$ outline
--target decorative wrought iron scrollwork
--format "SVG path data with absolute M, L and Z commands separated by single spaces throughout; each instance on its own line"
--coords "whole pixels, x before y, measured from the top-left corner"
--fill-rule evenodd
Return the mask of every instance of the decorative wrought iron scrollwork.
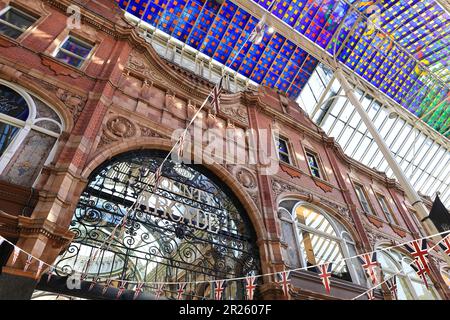
M 108 238 L 122 218 L 143 192 L 147 190 L 147 194 L 128 218 L 121 236 L 114 238 L 110 246 L 104 249 L 94 263 L 89 266 L 87 278 L 110 277 L 132 281 L 159 282 L 209 281 L 216 279 L 241 277 L 250 274 L 259 273 L 259 260 L 253 231 L 244 211 L 227 187 L 198 165 L 175 164 L 169 160 L 162 169 L 163 179 L 158 189 L 151 195 L 148 183 L 166 155 L 158 151 L 136 151 L 119 156 L 104 164 L 91 175 L 90 181 L 82 194 L 69 229 L 76 233 L 74 241 L 68 249 L 59 259 L 57 266 L 70 274 L 73 270 L 81 271 L 84 262 L 92 256 L 95 248 Z M 191 299 L 200 299 L 206 296 L 213 297 L 209 286 L 203 286 L 188 289 L 194 292 Z M 234 290 L 228 297 L 243 298 L 243 292 Z M 167 291 L 165 296 L 172 297 L 171 293 Z

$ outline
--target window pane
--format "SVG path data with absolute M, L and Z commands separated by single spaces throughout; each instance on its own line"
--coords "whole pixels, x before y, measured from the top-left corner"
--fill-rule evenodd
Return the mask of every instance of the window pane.
M 0 33 L 11 38 L 15 39 L 19 37 L 22 33 L 22 32 L 5 24 L 0 20 Z
M 75 54 L 83 58 L 87 58 L 92 48 L 92 47 L 86 44 L 85 44 L 74 38 L 70 37 L 62 46 L 62 48 Z
M 321 176 L 319 166 L 317 159 L 313 154 L 307 153 L 307 158 L 309 166 L 311 170 L 312 175 L 313 175 L 316 177 L 321 178 Z
M 10 125 L 5 123 L 0 122 L 0 156 L 3 155 L 3 154 L 15 136 L 19 130 L 19 128 Z
M 75 67 L 79 67 L 82 65 L 83 61 L 81 58 L 77 58 L 73 56 L 67 54 L 61 51 L 60 50 L 56 56 L 57 60 L 58 59 L 65 63 L 69 64 Z
M 0 16 L 0 33 L 1 33 L 12 38 L 17 38 L 37 20 L 29 16 L 14 8 L 10 8 L 10 9 Z M 5 21 L 17 27 L 18 28 L 11 27 L 1 21 Z
M 327 262 L 335 262 L 333 266 L 333 275 L 342 279 L 350 281 L 352 280 L 345 261 L 341 261 L 344 257 L 340 241 L 332 237 L 339 237 L 328 219 L 323 215 L 306 207 L 301 206 L 296 208 L 296 215 L 299 226 L 299 233 L 300 247 L 302 254 L 306 261 L 308 266 L 320 264 Z M 316 231 L 311 232 L 302 228 L 307 227 Z
M 2 113 L 20 120 L 26 121 L 28 117 L 29 113 L 28 105 L 23 97 L 15 91 L 10 88 L 0 84 L 0 113 Z

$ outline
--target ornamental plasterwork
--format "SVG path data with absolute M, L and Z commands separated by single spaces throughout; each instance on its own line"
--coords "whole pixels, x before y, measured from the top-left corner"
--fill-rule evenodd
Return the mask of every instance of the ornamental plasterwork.
M 352 225 L 355 226 L 352 218 L 350 215 L 349 209 L 343 206 L 329 200 L 309 191 L 303 190 L 295 186 L 280 179 L 272 179 L 272 188 L 276 197 L 286 192 L 299 194 L 310 198 L 313 197 L 318 199 L 320 203 L 322 203 L 335 210 L 336 211 Z

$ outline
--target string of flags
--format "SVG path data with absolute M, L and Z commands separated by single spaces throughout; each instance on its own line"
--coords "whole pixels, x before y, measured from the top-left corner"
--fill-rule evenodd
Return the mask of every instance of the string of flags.
M 216 300 L 222 300 L 227 282 L 245 280 L 245 291 L 247 300 L 253 300 L 257 284 L 257 279 L 266 276 L 271 276 L 275 275 L 284 295 L 289 298 L 289 291 L 291 284 L 290 278 L 292 271 L 297 271 L 317 268 L 319 271 L 319 277 L 322 281 L 325 290 L 329 295 L 331 290 L 332 266 L 341 261 L 352 259 L 358 259 L 374 287 L 369 289 L 366 293 L 369 299 L 374 299 L 373 293 L 375 288 L 385 282 L 393 297 L 397 300 L 397 277 L 394 275 L 380 283 L 376 276 L 376 268 L 381 268 L 376 255 L 377 251 L 382 251 L 389 250 L 396 247 L 404 247 L 410 254 L 413 259 L 411 266 L 422 280 L 426 287 L 429 288 L 427 277 L 430 273 L 430 269 L 428 256 L 430 251 L 439 246 L 446 254 L 450 256 L 450 234 L 443 238 L 440 242 L 429 248 L 427 243 L 427 239 L 435 236 L 444 234 L 449 232 L 447 231 L 442 233 L 385 248 L 381 248 L 371 253 L 366 253 L 332 262 L 328 262 L 318 265 L 299 268 L 272 273 L 257 275 L 249 275 L 244 277 L 228 279 L 210 280 L 191 282 L 140 282 L 109 278 L 104 281 L 102 295 L 104 295 L 111 286 L 112 281 L 118 281 L 118 291 L 115 299 L 119 299 L 129 284 L 135 285 L 133 299 L 137 299 L 144 289 L 144 287 L 153 287 L 156 298 L 159 299 L 164 293 L 165 285 L 172 284 L 177 284 L 177 299 L 181 300 L 185 294 L 187 284 L 210 283 L 214 285 L 214 296 Z M 43 270 L 44 266 L 48 266 L 47 277 L 49 283 L 56 270 L 63 271 L 56 268 L 56 266 L 48 264 L 28 253 L 0 235 L 0 244 L 7 243 L 13 246 L 12 259 L 12 264 L 14 265 L 23 251 L 27 256 L 24 267 L 24 271 L 28 270 L 35 259 L 38 263 L 36 277 L 38 280 Z M 90 291 L 100 282 L 100 278 L 94 277 L 91 281 L 88 291 Z M 79 274 L 85 274 L 84 271 Z
M 413 258 L 413 261 L 409 264 L 423 282 L 428 290 L 429 286 L 427 276 L 431 274 L 428 256 L 430 251 L 434 249 L 435 247 L 440 246 L 447 255 L 450 256 L 450 235 L 447 235 L 436 244 L 429 248 L 427 242 L 428 237 L 414 240 L 404 244 L 403 245 Z M 373 287 L 366 291 L 369 300 L 371 300 L 371 295 L 374 289 L 385 282 L 392 295 L 396 300 L 398 298 L 397 275 L 403 273 L 403 267 L 400 271 L 381 282 L 375 282 Z M 354 300 L 365 294 L 364 293 L 352 299 Z M 441 233 L 442 234 L 448 233 L 449 231 Z

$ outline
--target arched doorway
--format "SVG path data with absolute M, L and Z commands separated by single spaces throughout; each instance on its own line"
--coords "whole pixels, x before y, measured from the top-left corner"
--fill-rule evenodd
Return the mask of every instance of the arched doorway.
M 104 163 L 92 173 L 78 203 L 70 228 L 76 235 L 70 247 L 58 258 L 56 274 L 62 276 L 83 270 L 89 258 L 93 257 L 97 248 L 101 247 L 127 211 L 137 199 L 139 204 L 127 221 L 122 234 L 105 244 L 95 260 L 89 264 L 86 280 L 101 279 L 125 280 L 132 282 L 166 282 L 164 297 L 176 298 L 177 282 L 191 282 L 186 286 L 185 299 L 207 299 L 215 297 L 208 281 L 240 277 L 260 273 L 258 249 L 255 243 L 255 233 L 244 209 L 231 190 L 210 172 L 200 165 L 177 164 L 170 160 L 165 163 L 159 188 L 153 193 L 146 189 L 154 174 L 168 153 L 154 150 L 138 150 L 119 155 Z M 245 290 L 242 281 L 229 282 L 224 293 L 224 299 L 243 299 Z M 132 285 L 126 289 L 134 289 Z

